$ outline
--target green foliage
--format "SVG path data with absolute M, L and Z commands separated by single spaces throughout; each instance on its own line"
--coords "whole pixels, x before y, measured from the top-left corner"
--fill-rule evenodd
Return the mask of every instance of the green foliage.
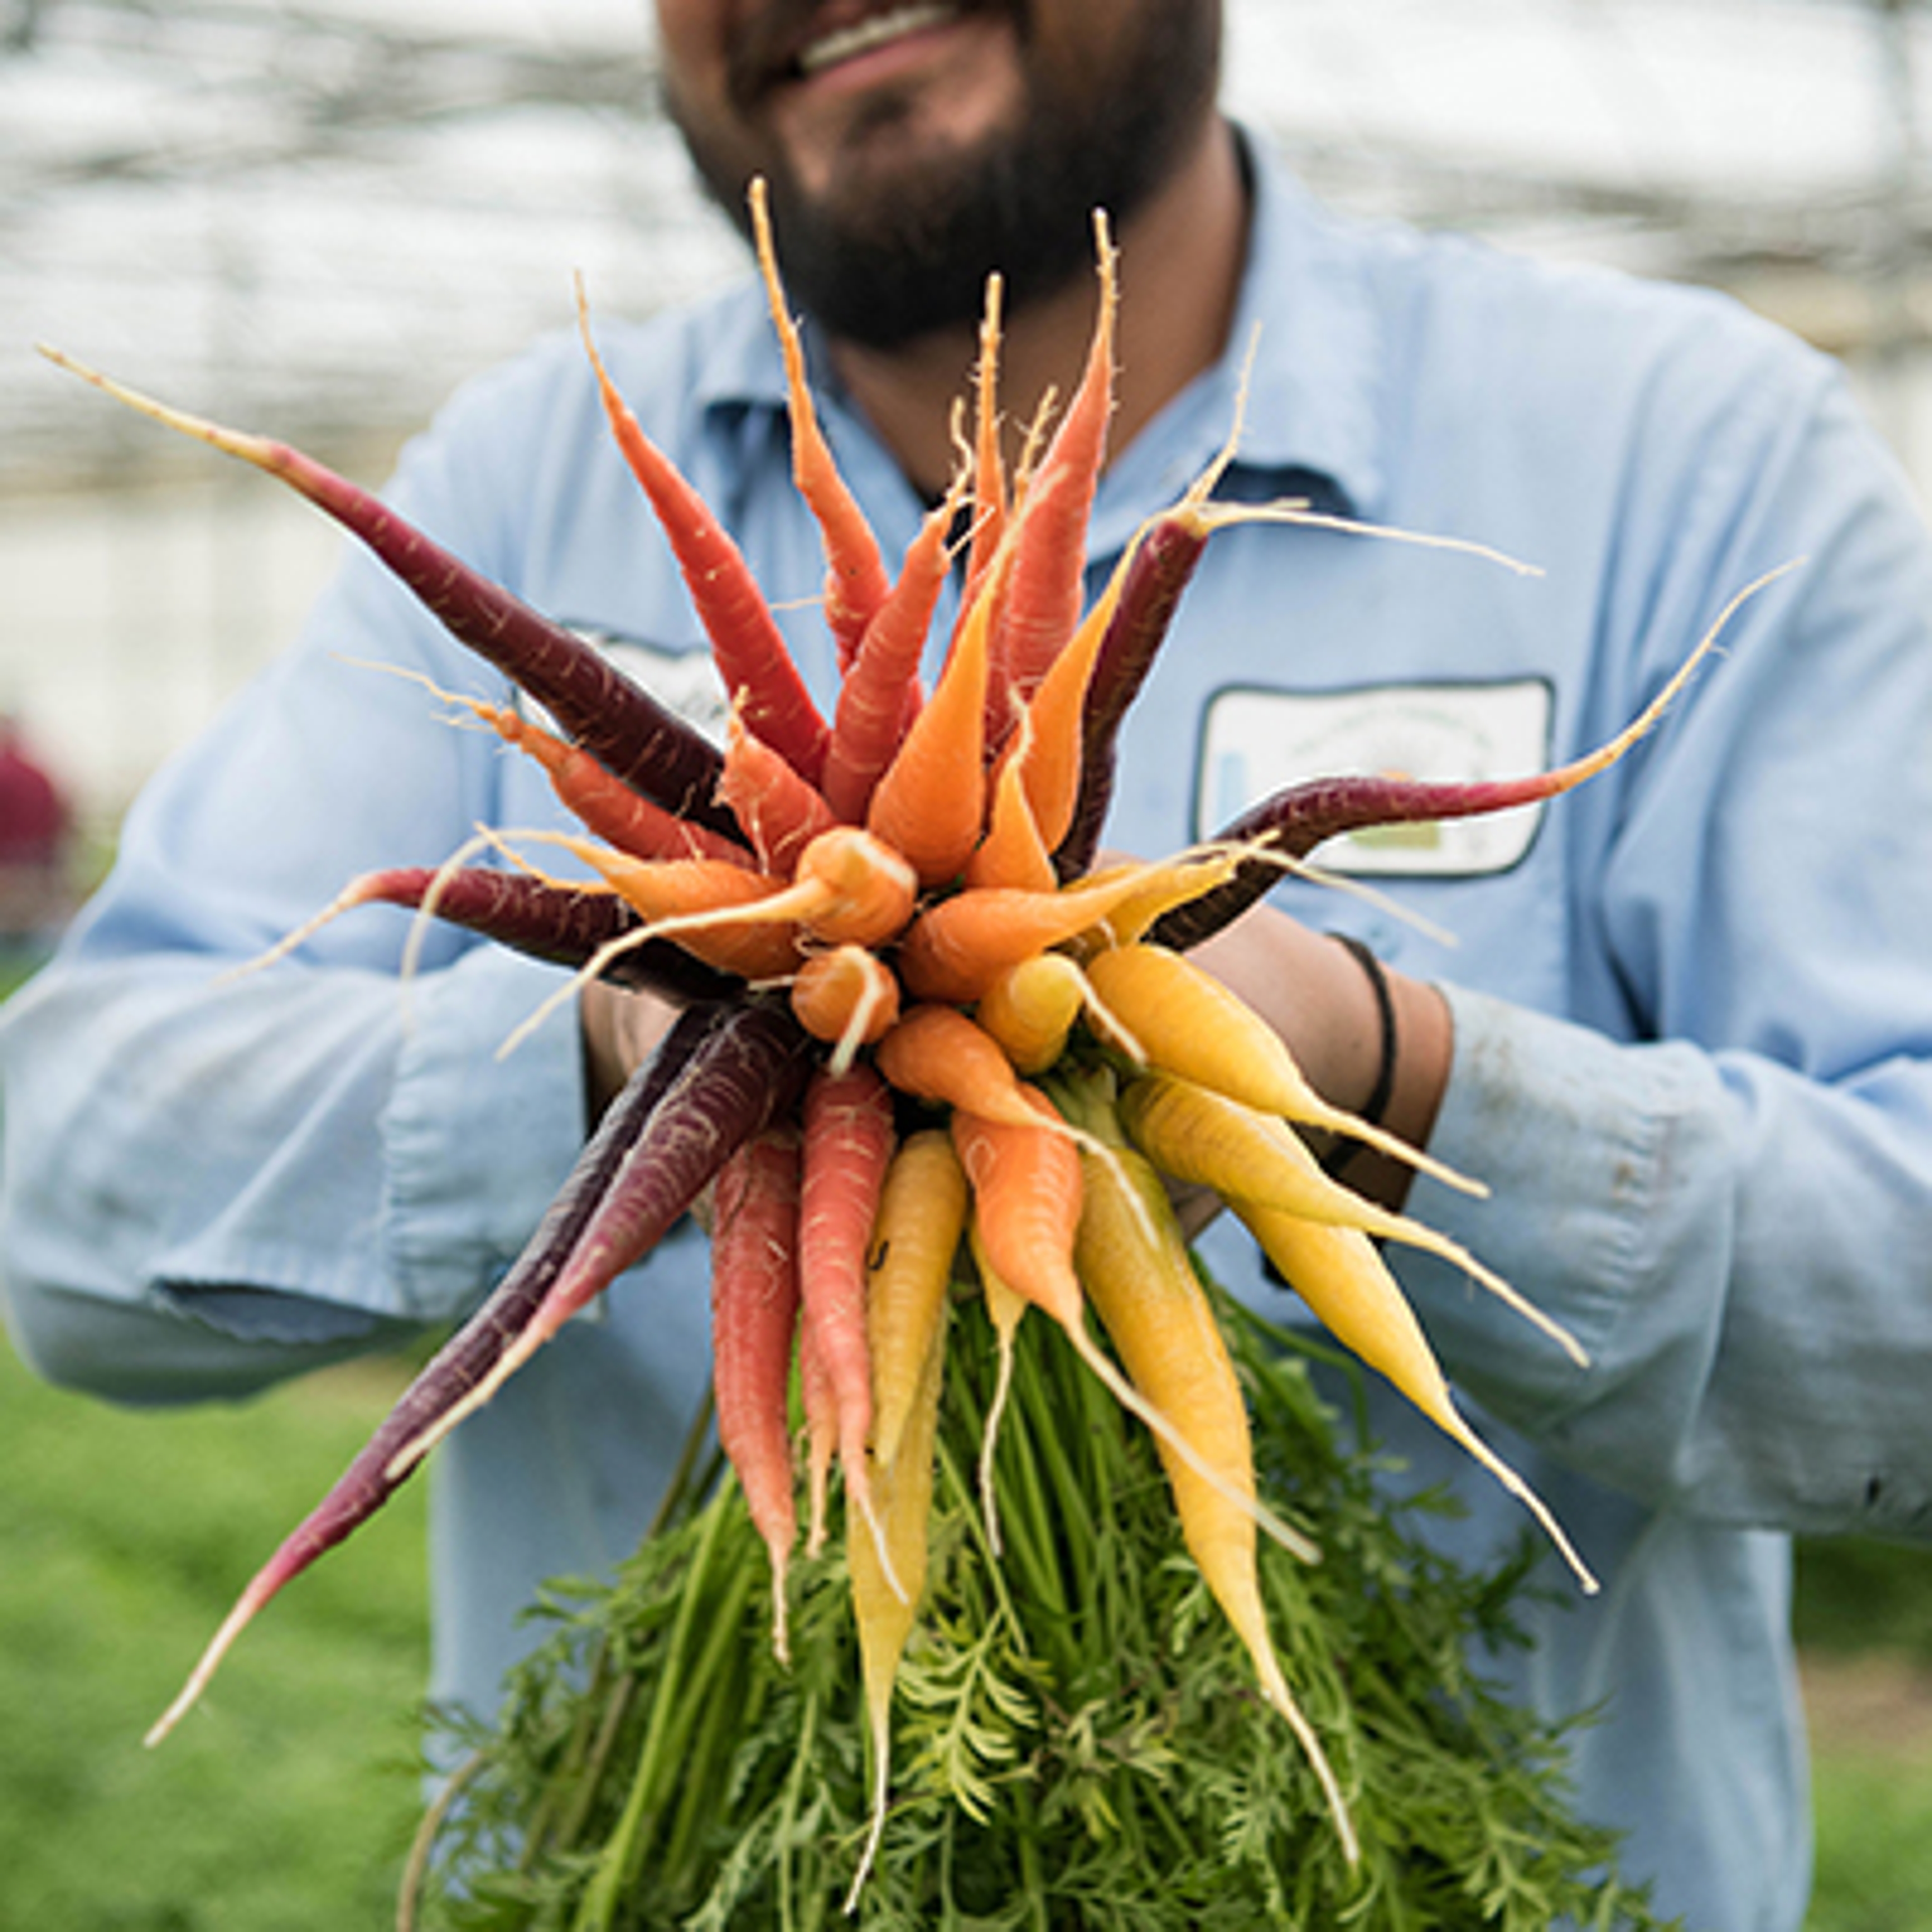
M 426 1667 L 422 1497 L 404 1493 L 388 1520 L 286 1595 L 240 1646 L 206 1702 L 160 1749 L 144 1751 L 141 1734 L 174 1692 L 240 1586 L 357 1448 L 396 1385 L 382 1371 L 338 1372 L 242 1408 L 148 1412 L 116 1409 L 38 1384 L 0 1342 L 0 1924 L 76 1932 L 328 1932 L 386 1924 L 420 1800 L 414 1710 Z
M 1313 1774 L 1287 1726 L 1256 1694 L 1250 1662 L 1181 1550 L 1158 1460 L 1046 1322 L 1026 1322 L 997 1460 L 1001 1552 L 994 1558 L 975 1493 L 974 1466 L 993 1359 L 976 1303 L 958 1311 L 943 1428 L 929 1591 L 896 1696 L 892 1807 L 879 1858 L 851 1922 L 878 1932 L 1161 1932 L 1161 1928 L 1546 1928 L 1566 1914 L 1579 1925 L 1654 1927 L 1645 1903 L 1614 1876 L 1612 1840 L 1577 1822 L 1567 1805 L 1561 1737 L 1489 1694 L 1468 1667 L 1472 1641 L 1505 1642 L 1516 1575 L 1469 1576 L 1432 1554 L 1390 1513 L 1282 1338 L 1228 1310 L 1257 1418 L 1257 1450 L 1268 1493 L 1324 1551 L 1314 1568 L 1264 1546 L 1264 1587 L 1286 1676 L 1336 1766 L 1364 1844 L 1360 1868 L 1349 1868 Z M 437 1848 L 426 1915 L 463 1932 L 683 1927 L 798 1931 L 836 1924 L 868 1822 L 868 1771 L 862 1702 L 842 1560 L 833 1552 L 799 1565 L 789 1670 L 770 1652 L 763 1554 L 734 1487 L 722 1483 L 640 1550 L 613 1588 L 559 1594 L 551 1638 L 518 1678 L 501 1729 L 468 1740 L 476 1756 Z

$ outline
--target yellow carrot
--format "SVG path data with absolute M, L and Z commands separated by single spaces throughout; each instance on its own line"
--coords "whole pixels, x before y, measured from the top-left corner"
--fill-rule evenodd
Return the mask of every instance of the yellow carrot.
M 1528 1484 L 1479 1438 L 1458 1410 L 1432 1350 L 1406 1296 L 1369 1237 L 1357 1230 L 1324 1225 L 1256 1203 L 1235 1201 L 1234 1210 L 1287 1281 L 1336 1338 L 1382 1375 L 1526 1504 L 1588 1592 L 1598 1589 L 1596 1580 L 1546 1508 Z
M 1282 1039 L 1235 993 L 1178 952 L 1145 942 L 1096 952 L 1086 962 L 1087 976 L 1108 1010 L 1134 1035 L 1150 1063 L 1262 1112 L 1356 1138 L 1465 1192 L 1482 1195 L 1487 1190 L 1394 1135 L 1326 1102 L 1310 1085 Z
M 874 1393 L 872 1446 L 875 1462 L 886 1467 L 897 1462 L 922 1373 L 943 1315 L 968 1210 L 966 1180 L 946 1130 L 929 1128 L 908 1136 L 896 1149 L 886 1174 L 871 1242 L 866 1291 L 867 1325 Z
M 1072 959 L 1054 952 L 1035 954 L 1006 969 L 987 988 L 975 1008 L 978 1024 L 998 1042 L 1016 1070 L 1024 1076 L 1043 1072 L 1056 1062 L 1087 998 L 1086 977 Z
M 1573 1336 L 1456 1242 L 1419 1222 L 1371 1202 L 1328 1176 L 1293 1131 L 1280 1121 L 1173 1075 L 1155 1072 L 1133 1078 L 1120 1096 L 1120 1115 L 1132 1140 L 1160 1168 L 1177 1180 L 1211 1188 L 1232 1205 L 1252 1203 L 1420 1248 L 1456 1265 L 1564 1348 L 1582 1366 L 1588 1358 Z
M 1294 1731 L 1320 1784 L 1349 1863 L 1359 1860 L 1359 1843 L 1340 1784 L 1315 1731 L 1289 1690 L 1268 1633 L 1257 1566 L 1252 1452 L 1244 1398 L 1211 1308 L 1196 1276 L 1160 1177 L 1144 1158 L 1124 1148 L 1114 1163 L 1085 1161 L 1085 1197 L 1075 1255 L 1089 1299 L 1135 1386 L 1168 1418 L 1180 1436 L 1222 1480 L 1219 1486 L 1206 1480 L 1162 1438 L 1156 1437 L 1186 1544 L 1214 1598 L 1250 1654 L 1264 1696 Z

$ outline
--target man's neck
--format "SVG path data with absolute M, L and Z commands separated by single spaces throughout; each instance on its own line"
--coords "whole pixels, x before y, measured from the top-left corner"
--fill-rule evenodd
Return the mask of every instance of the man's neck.
M 1118 327 L 1116 405 L 1109 448 L 1117 453 L 1186 385 L 1220 357 L 1232 325 L 1246 245 L 1247 196 L 1232 130 L 1216 118 L 1171 180 L 1114 238 L 1120 252 L 1121 303 Z M 917 488 L 934 498 L 943 490 L 958 461 L 951 419 L 955 402 L 967 394 L 977 354 L 977 330 L 962 328 L 885 352 L 834 340 L 830 350 L 842 380 Z M 1078 380 L 1094 324 L 1096 280 L 1086 280 L 1008 320 L 1004 332 L 999 386 L 1012 461 L 1040 398 L 1051 385 L 1063 404 Z

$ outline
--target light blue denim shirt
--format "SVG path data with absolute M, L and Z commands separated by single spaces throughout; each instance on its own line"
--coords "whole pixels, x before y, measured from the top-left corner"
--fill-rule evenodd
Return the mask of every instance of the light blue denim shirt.
M 1576 1754 L 1584 1806 L 1630 1832 L 1630 1865 L 1700 1932 L 1786 1932 L 1801 1922 L 1809 1862 L 1804 1751 L 1786 1632 L 1790 1532 L 1924 1534 L 1932 1514 L 1932 553 L 1905 488 L 1829 364 L 1722 301 L 1332 218 L 1262 159 L 1243 310 L 1228 355 L 1119 455 L 1099 494 L 1096 566 L 1205 465 L 1228 434 L 1251 340 L 1245 433 L 1224 494 L 1300 497 L 1351 518 L 1496 545 L 1544 573 L 1335 530 L 1257 525 L 1218 536 L 1126 736 L 1110 844 L 1156 854 L 1208 832 L 1262 789 L 1347 764 L 1472 775 L 1539 767 L 1607 738 L 1636 712 L 1734 593 L 1772 566 L 1808 560 L 1738 614 L 1724 648 L 1655 734 L 1583 790 L 1524 818 L 1325 853 L 1456 943 L 1373 901 L 1297 884 L 1283 900 L 1447 989 L 1456 1047 L 1434 1150 L 1494 1189 L 1480 1204 L 1422 1182 L 1411 1207 L 1473 1248 L 1581 1337 L 1586 1370 L 1446 1267 L 1402 1259 L 1402 1272 L 1478 1424 L 1544 1492 L 1605 1584 L 1586 1602 L 1552 1561 L 1526 1652 L 1493 1666 L 1546 1709 L 1602 1708 Z M 543 781 L 484 734 L 448 729 L 418 685 L 363 668 L 372 658 L 482 693 L 499 685 L 357 553 L 293 649 L 160 776 L 128 820 L 119 868 L 50 970 L 5 1015 L 5 1265 L 13 1332 L 46 1374 L 137 1402 L 226 1396 L 462 1315 L 517 1252 L 584 1137 L 580 1047 L 566 1016 L 502 1059 L 498 1045 L 556 980 L 552 970 L 443 933 L 400 991 L 401 914 L 358 911 L 272 970 L 217 983 L 368 866 L 440 861 L 476 826 L 556 824 Z M 540 1579 L 604 1570 L 635 1542 L 700 1393 L 709 1354 L 702 1244 L 684 1233 L 553 1343 L 437 1454 L 432 1477 L 436 1695 L 489 1708 Z M 459 552 L 555 616 L 611 638 L 681 704 L 716 705 L 700 634 L 662 539 L 608 437 L 579 348 L 562 335 L 468 387 L 406 456 L 393 497 Z M 747 287 L 693 312 L 601 331 L 619 382 L 743 544 L 821 698 L 831 687 L 817 536 L 790 485 L 779 371 L 760 299 Z M 1453 1484 L 1468 1513 L 1439 1533 L 1479 1558 L 1521 1534 L 1520 1508 L 1393 1400 L 1375 1418 L 1420 1483 Z M 910 539 L 922 508 L 863 424 L 828 392 L 829 434 L 890 553 Z M 1285 1307 L 1228 1216 L 1204 1246 L 1237 1292 Z M 1126 260 L 1123 299 L 1160 265 Z

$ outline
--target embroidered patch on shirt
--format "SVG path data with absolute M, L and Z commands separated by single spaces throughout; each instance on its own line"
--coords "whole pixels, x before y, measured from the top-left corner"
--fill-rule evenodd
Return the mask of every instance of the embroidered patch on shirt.
M 1309 778 L 1378 772 L 1430 779 L 1469 780 L 1514 777 L 1547 766 L 1553 695 L 1546 680 L 1533 678 L 1498 682 L 1384 685 L 1332 692 L 1300 693 L 1234 686 L 1210 698 L 1202 722 L 1194 811 L 1196 837 L 1206 837 L 1275 790 Z M 1504 872 L 1525 857 L 1541 820 L 1543 806 L 1538 804 L 1466 820 L 1376 828 L 1329 840 L 1313 856 L 1324 867 L 1352 875 L 1470 877 Z

